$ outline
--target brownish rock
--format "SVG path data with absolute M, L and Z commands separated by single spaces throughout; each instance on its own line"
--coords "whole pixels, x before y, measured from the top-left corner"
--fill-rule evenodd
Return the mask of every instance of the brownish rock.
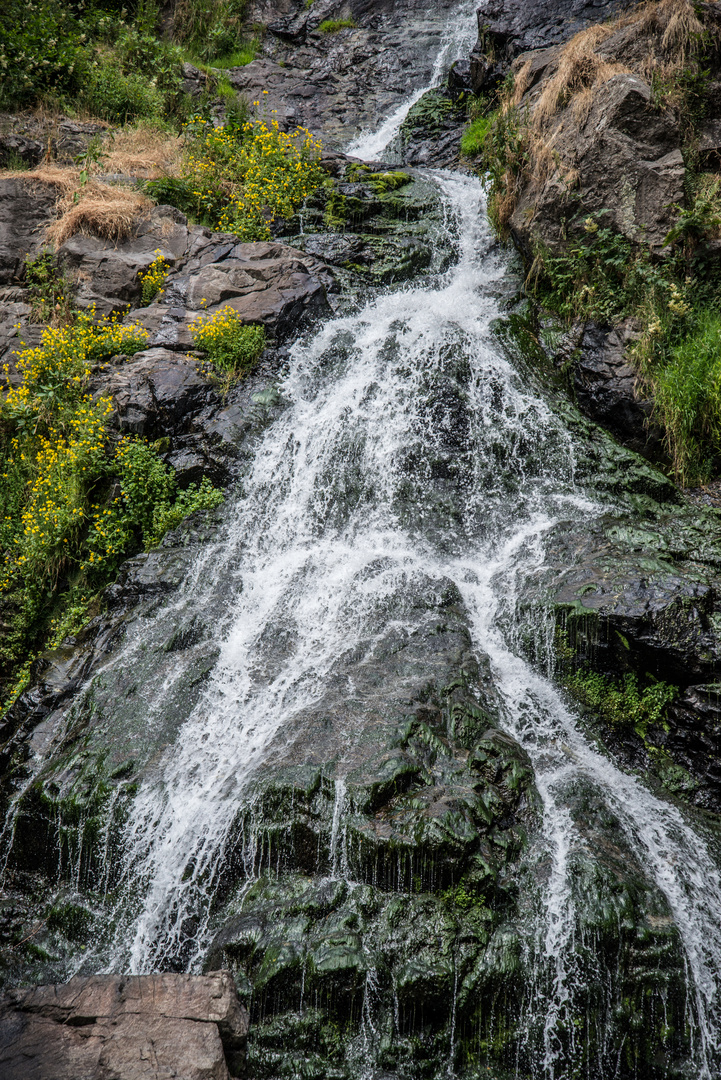
M 226 1080 L 243 1073 L 249 1016 L 238 1000 L 230 972 L 221 971 L 204 976 L 173 974 L 138 976 L 77 976 L 65 984 L 10 991 L 0 1003 L 0 1075 L 5 1080 L 157 1080 L 176 1077 L 186 1080 Z

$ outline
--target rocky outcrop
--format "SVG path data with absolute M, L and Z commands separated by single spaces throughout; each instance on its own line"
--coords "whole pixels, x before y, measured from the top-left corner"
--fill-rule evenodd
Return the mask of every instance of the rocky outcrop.
M 71 164 L 86 150 L 89 142 L 107 130 L 108 124 L 92 121 L 81 121 L 61 116 L 51 118 L 30 113 L 14 114 L 0 113 L 0 168 L 34 167 L 42 161 L 56 161 L 62 164 Z
M 658 462 L 663 456 L 663 432 L 652 422 L 653 401 L 644 391 L 636 370 L 626 351 L 637 337 L 635 323 L 626 321 L 612 328 L 590 323 L 585 326 L 572 359 L 573 389 L 577 405 L 584 414 L 607 429 L 626 446 Z
M 490 73 L 498 62 L 507 64 L 520 54 L 531 50 L 547 48 L 564 42 L 581 30 L 604 21 L 621 11 L 634 6 L 632 0 L 544 0 L 530 5 L 522 0 L 483 0 L 478 10 L 479 40 L 471 57 L 471 76 L 476 92 L 483 88 L 485 79 L 481 72 Z
M 65 984 L 10 991 L 0 1002 L 0 1075 L 6 1080 L 107 1080 L 162 1080 L 173 1075 L 188 1080 L 225 1080 L 244 1075 L 248 1016 L 238 999 L 231 975 L 221 971 L 205 976 L 170 974 L 139 976 L 77 976 Z
M 422 0 L 406 0 L 381 5 L 367 0 L 320 0 L 310 6 L 299 0 L 289 3 L 256 1 L 248 18 L 256 18 L 269 26 L 262 45 L 262 56 L 246 66 L 229 70 L 230 83 L 265 115 L 275 114 L 283 125 L 303 125 L 322 135 L 327 145 L 345 149 L 350 139 L 366 130 L 374 130 L 410 93 L 430 83 L 435 58 L 448 20 L 455 7 L 453 0 L 445 0 L 433 6 L 432 15 Z M 318 29 L 326 20 L 346 20 L 354 24 L 329 33 Z M 458 58 L 450 55 L 448 63 Z
M 0 285 L 7 285 L 16 280 L 22 273 L 26 257 L 37 252 L 43 243 L 45 227 L 55 218 L 55 208 L 57 193 L 54 187 L 23 178 L 0 177 Z

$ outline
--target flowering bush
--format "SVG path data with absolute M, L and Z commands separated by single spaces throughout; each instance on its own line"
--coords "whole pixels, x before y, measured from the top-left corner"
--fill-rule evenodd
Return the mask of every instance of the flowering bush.
M 89 314 L 80 314 L 70 326 L 44 329 L 40 346 L 24 350 L 17 361 L 19 383 L 11 387 L 0 407 L 0 447 L 3 459 L 0 483 L 0 658 L 6 673 L 27 665 L 28 653 L 77 624 L 98 590 L 110 581 L 120 561 L 139 547 L 157 543 L 165 531 L 195 509 L 217 505 L 223 496 L 206 481 L 178 495 L 174 471 L 163 463 L 153 448 L 135 439 L 124 438 L 115 446 L 107 423 L 114 408 L 109 398 L 92 399 L 87 382 L 96 365 L 118 354 L 132 354 L 147 345 L 147 332 L 136 326 L 124 326 L 112 321 L 97 325 Z
M 256 325 L 245 325 L 237 312 L 232 307 L 226 307 L 209 316 L 199 316 L 190 326 L 195 345 L 206 352 L 210 361 L 217 366 L 227 371 L 238 372 L 249 370 L 263 351 L 266 339 L 263 327 Z
M 190 182 L 197 216 L 213 227 L 236 234 L 242 240 L 270 239 L 270 225 L 278 219 L 291 217 L 304 201 L 327 178 L 320 164 L 321 143 L 304 127 L 289 133 L 281 132 L 277 121 L 253 120 L 236 127 L 229 125 L 217 128 L 196 117 L 185 127 L 189 150 L 185 168 L 186 179 Z
M 163 287 L 169 268 L 159 249 L 154 252 L 156 257 L 150 265 L 145 273 L 141 273 L 142 292 L 141 301 L 143 306 L 149 305 L 157 296 L 162 295 L 164 291 Z

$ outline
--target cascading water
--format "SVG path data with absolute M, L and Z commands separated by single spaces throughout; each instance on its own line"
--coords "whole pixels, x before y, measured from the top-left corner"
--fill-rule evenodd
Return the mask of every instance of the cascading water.
M 200 969 L 215 931 L 212 902 L 237 847 L 236 821 L 247 810 L 257 772 L 290 754 L 305 738 L 304 719 L 343 668 L 348 698 L 356 693 L 353 677 L 389 630 L 412 633 L 419 617 L 398 601 L 431 583 L 453 582 L 463 599 L 476 650 L 489 659 L 503 724 L 530 756 L 543 809 L 537 859 L 548 869 L 538 888 L 541 903 L 526 939 L 527 965 L 537 973 L 519 1017 L 519 1029 L 542 1028 L 524 1075 L 561 1079 L 574 1074 L 574 1026 L 580 991 L 576 936 L 580 913 L 573 880 L 578 853 L 594 858 L 570 805 L 579 784 L 601 804 L 650 883 L 665 899 L 682 942 L 688 974 L 687 1019 L 695 1076 L 709 1080 L 721 1071 L 721 880 L 704 842 L 675 807 L 659 799 L 590 745 L 551 682 L 517 655 L 502 628 L 513 616 L 519 583 L 544 565 L 544 539 L 559 522 L 584 523 L 599 509 L 576 484 L 574 441 L 555 412 L 499 352 L 491 330 L 507 268 L 485 221 L 482 185 L 469 176 L 435 172 L 458 257 L 453 269 L 418 286 L 390 291 L 348 316 L 333 319 L 294 349 L 279 391 L 287 406 L 259 441 L 252 466 L 226 512 L 227 536 L 206 546 L 175 601 L 138 624 L 112 665 L 132 667 L 140 653 L 180 629 L 200 625 L 213 660 L 209 680 L 130 804 L 122 840 L 123 870 L 113 891 L 115 936 L 96 964 L 131 973 L 172 966 Z M 330 826 L 330 881 L 356 888 L 344 843 L 347 762 L 363 732 L 347 730 L 329 767 L 336 781 Z M 182 712 L 186 671 L 181 659 L 160 669 L 144 686 L 144 721 L 151 729 L 171 699 Z M 357 1075 L 366 1075 L 377 1027 L 372 1006 L 380 978 L 372 963 L 366 972 L 361 1011 L 363 1049 Z M 359 140 L 351 152 L 378 157 L 403 120 L 400 111 L 375 135 Z M 458 968 L 453 957 L 453 1001 L 448 1070 L 454 1069 Z M 458 42 L 449 38 L 436 64 L 439 72 Z M 450 371 L 463 390 L 453 396 L 442 391 Z M 248 882 L 257 871 L 253 842 L 244 874 Z M 590 1076 L 616 1075 L 601 1064 Z M 305 965 L 299 1008 L 304 1009 Z

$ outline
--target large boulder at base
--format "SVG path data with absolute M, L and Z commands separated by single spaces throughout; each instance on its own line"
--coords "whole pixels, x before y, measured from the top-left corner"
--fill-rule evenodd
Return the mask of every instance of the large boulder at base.
M 231 975 L 223 970 L 207 976 L 168 974 L 141 976 L 77 976 L 65 984 L 10 991 L 0 1003 L 0 1075 L 6 1080 L 150 1080 L 180 1076 L 184 1080 L 228 1080 L 244 1071 L 248 1016 L 238 999 Z

